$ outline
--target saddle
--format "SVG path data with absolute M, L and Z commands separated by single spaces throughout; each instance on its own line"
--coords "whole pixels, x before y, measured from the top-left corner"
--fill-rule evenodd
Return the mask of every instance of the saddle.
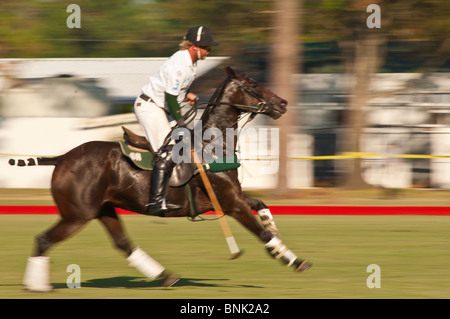
M 152 148 L 150 144 L 144 136 L 141 136 L 134 133 L 130 130 L 123 126 L 122 125 L 123 132 L 124 130 L 123 136 L 125 143 L 130 146 L 134 147 L 139 150 L 142 151 L 148 151 L 155 155 L 155 153 Z
M 145 170 L 153 170 L 154 161 L 156 154 L 147 140 L 146 137 L 138 135 L 126 128 L 122 126 L 123 132 L 124 130 L 123 137 L 124 140 L 119 142 L 123 155 L 127 157 L 139 168 Z M 180 187 L 186 185 L 195 174 L 195 167 L 190 163 L 180 162 L 174 168 L 169 181 L 169 186 L 174 187 Z

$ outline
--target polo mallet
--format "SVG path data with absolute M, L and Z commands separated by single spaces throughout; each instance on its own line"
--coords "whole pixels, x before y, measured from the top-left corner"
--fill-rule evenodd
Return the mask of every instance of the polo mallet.
M 240 250 L 238 247 L 234 237 L 225 218 L 225 216 L 215 194 L 215 193 L 207 176 L 202 164 L 199 160 L 194 150 L 191 151 L 195 163 L 200 174 L 202 180 L 204 184 L 209 197 L 212 203 L 214 210 L 216 213 L 227 242 L 229 248 L 232 255 L 231 255 L 230 259 L 236 259 L 244 253 L 244 250 Z

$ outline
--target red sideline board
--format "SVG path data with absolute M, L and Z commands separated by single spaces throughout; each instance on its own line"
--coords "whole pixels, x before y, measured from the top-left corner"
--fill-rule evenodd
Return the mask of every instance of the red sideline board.
M 273 215 L 351 215 L 355 216 L 374 215 L 419 215 L 442 216 L 450 216 L 450 207 L 440 206 L 353 206 L 269 206 L 270 209 Z M 58 214 L 58 210 L 56 206 L 0 206 L 0 214 Z M 119 214 L 124 215 L 137 214 L 121 209 L 117 209 Z

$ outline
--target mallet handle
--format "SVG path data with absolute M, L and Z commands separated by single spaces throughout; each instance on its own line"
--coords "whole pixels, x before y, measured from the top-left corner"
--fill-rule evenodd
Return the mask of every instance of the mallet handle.
M 232 254 L 236 254 L 239 253 L 239 249 L 229 226 L 224 216 L 224 214 L 209 180 L 205 171 L 204 171 L 202 163 L 200 162 L 197 155 L 193 149 L 192 151 L 192 156 L 199 172 L 202 180 L 204 184 L 209 197 L 212 203 L 214 209 L 216 213 L 219 217 L 219 221 L 224 234 L 226 238 L 227 243 Z

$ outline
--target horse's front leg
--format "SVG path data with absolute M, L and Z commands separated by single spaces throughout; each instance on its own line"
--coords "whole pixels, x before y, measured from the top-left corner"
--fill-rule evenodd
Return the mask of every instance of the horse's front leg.
M 263 241 L 266 249 L 272 257 L 280 261 L 288 266 L 292 266 L 295 271 L 304 271 L 310 268 L 312 265 L 308 262 L 297 257 L 281 240 L 278 236 L 274 235 L 272 231 L 265 230 L 254 216 L 250 206 L 247 202 L 248 198 L 243 198 L 235 201 L 233 207 L 228 207 L 228 209 L 224 209 L 224 211 L 237 220 L 244 226 L 255 234 L 259 238 Z
M 265 229 L 266 230 L 270 232 L 275 236 L 280 237 L 280 235 L 270 210 L 265 204 L 265 203 L 259 200 L 243 196 L 245 200 L 248 205 L 249 205 L 251 209 L 256 211 Z

